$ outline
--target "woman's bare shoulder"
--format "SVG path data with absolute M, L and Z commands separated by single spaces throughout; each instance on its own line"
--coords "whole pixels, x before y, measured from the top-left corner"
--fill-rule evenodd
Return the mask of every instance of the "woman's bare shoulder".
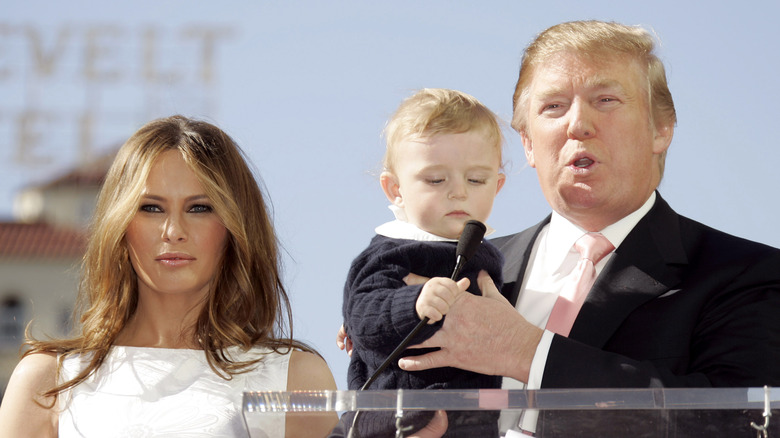
M 332 373 L 324 359 L 316 354 L 304 351 L 294 350 L 291 354 L 288 372 L 288 391 L 301 390 L 336 390 L 336 385 Z
M 14 371 L 13 375 L 17 375 L 21 378 L 27 379 L 32 378 L 36 381 L 51 379 L 56 379 L 57 363 L 57 354 L 48 352 L 38 352 L 27 355 L 20 360 Z
M 3 402 L 10 395 L 17 394 L 27 396 L 31 394 L 40 395 L 51 389 L 56 385 L 57 373 L 57 357 L 55 353 L 42 352 L 29 354 L 22 358 L 15 368 L 9 381 L 7 390 Z
M 324 390 L 337 390 L 335 380 L 325 360 L 314 353 L 296 350 L 292 351 L 288 371 L 287 391 Z M 299 416 L 288 416 L 286 420 L 286 437 L 306 436 L 315 437 L 327 437 L 339 421 L 335 411 Z
M 33 353 L 22 358 L 16 367 L 10 379 L 0 407 L 0 437 L 11 436 L 56 436 L 57 426 L 57 416 L 54 408 L 55 400 L 51 397 L 44 397 L 43 394 L 53 388 L 57 382 L 57 356 L 53 353 Z

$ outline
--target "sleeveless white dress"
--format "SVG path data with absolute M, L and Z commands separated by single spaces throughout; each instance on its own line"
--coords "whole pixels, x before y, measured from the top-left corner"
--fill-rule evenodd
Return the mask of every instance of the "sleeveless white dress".
M 245 353 L 236 347 L 227 350 L 232 357 L 242 360 L 263 356 L 263 360 L 250 372 L 234 375 L 231 380 L 225 380 L 214 373 L 207 363 L 204 352 L 199 350 L 130 347 L 114 346 L 103 364 L 90 378 L 59 397 L 59 437 L 120 437 L 124 438 L 159 437 L 285 437 L 284 415 L 269 415 L 258 428 L 248 432 L 242 413 L 242 395 L 244 391 L 286 391 L 289 354 L 282 355 L 258 346 Z M 64 359 L 60 382 L 73 378 L 87 363 L 84 357 L 75 356 Z

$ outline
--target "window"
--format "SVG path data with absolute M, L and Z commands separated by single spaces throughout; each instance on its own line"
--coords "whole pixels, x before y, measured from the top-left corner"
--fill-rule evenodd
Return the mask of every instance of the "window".
M 6 294 L 0 302 L 0 347 L 10 347 L 17 348 L 24 341 L 24 306 L 17 294 Z

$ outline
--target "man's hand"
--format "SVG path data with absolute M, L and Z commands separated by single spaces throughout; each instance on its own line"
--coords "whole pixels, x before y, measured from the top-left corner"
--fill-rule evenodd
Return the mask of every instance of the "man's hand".
M 477 279 L 483 296 L 479 297 L 471 294 L 461 294 L 451 307 L 442 327 L 430 338 L 424 342 L 409 348 L 421 348 L 440 347 L 440 350 L 418 356 L 408 356 L 399 360 L 399 366 L 406 371 L 415 371 L 450 366 L 484 374 L 511 377 L 523 382 L 527 382 L 532 360 L 543 331 L 526 321 L 499 292 L 489 275 L 483 271 Z

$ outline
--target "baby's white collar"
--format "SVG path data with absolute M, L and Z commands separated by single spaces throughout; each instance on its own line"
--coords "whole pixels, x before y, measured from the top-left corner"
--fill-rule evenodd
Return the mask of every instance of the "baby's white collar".
M 392 204 L 387 207 L 393 212 L 396 219 L 385 223 L 375 228 L 376 233 L 390 238 L 415 240 L 420 241 L 447 241 L 456 242 L 456 239 L 450 239 L 427 232 L 408 222 L 407 217 L 403 209 Z M 492 227 L 487 226 L 486 236 L 496 232 Z

